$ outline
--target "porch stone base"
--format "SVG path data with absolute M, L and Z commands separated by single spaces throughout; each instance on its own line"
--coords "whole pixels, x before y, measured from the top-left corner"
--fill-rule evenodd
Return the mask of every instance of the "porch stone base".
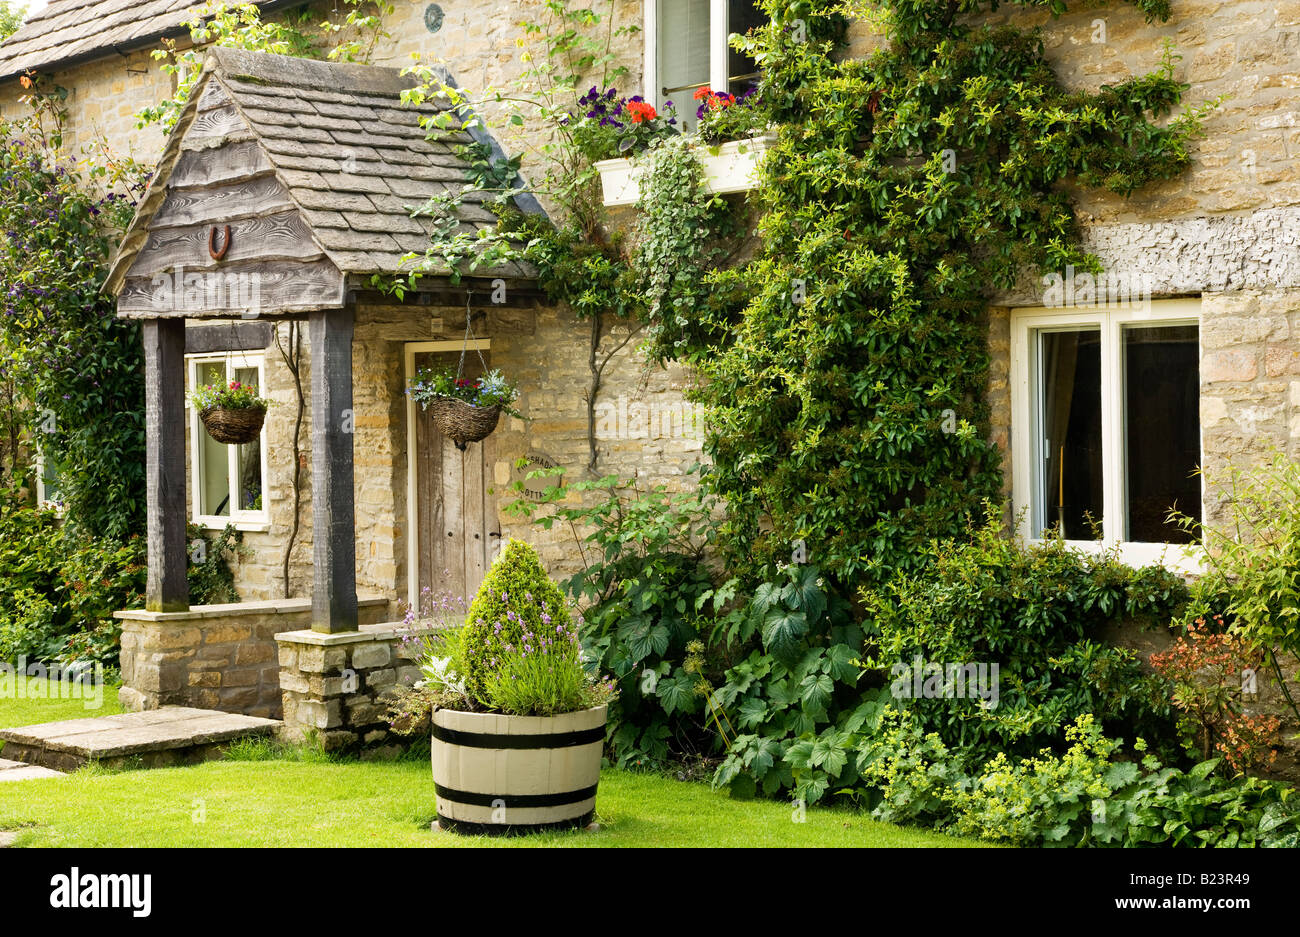
M 131 610 L 114 612 L 114 617 L 122 621 L 120 704 L 129 711 L 153 710 L 168 704 L 278 719 L 281 715 L 281 698 L 275 634 L 287 630 L 311 626 L 311 602 L 307 598 L 192 607 L 189 611 L 165 613 Z M 377 596 L 359 600 L 361 621 L 381 621 L 389 615 L 387 599 Z
M 289 741 L 301 741 L 314 734 L 327 751 L 364 747 L 371 748 L 399 741 L 390 737 L 388 706 L 399 684 L 412 685 L 421 675 L 414 661 L 418 653 L 417 645 L 403 646 L 398 634 L 410 631 L 400 623 L 364 625 L 357 632 L 325 634 L 305 629 L 275 635 L 279 657 L 279 683 L 282 693 L 282 736 Z

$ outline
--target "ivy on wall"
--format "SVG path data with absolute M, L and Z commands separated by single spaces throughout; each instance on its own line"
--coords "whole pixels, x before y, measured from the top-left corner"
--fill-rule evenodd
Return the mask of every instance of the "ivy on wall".
M 959 537 L 984 500 L 999 495 L 999 453 L 988 437 L 986 295 L 1028 269 L 1057 270 L 1068 264 L 1097 272 L 1098 261 L 1077 248 L 1077 228 L 1065 182 L 1127 195 L 1144 184 L 1180 174 L 1189 163 L 1188 147 L 1211 103 L 1161 124 L 1188 87 L 1174 78 L 1176 56 L 1168 48 L 1155 71 L 1091 93 L 1065 89 L 1047 63 L 1036 31 L 975 25 L 964 17 L 998 7 L 998 3 L 889 0 L 877 6 L 887 44 L 864 59 L 844 56 L 844 22 L 832 0 L 762 0 L 772 23 L 747 39 L 748 50 L 764 68 L 760 93 L 781 129 L 756 193 L 762 249 L 751 264 L 712 275 L 710 300 L 696 305 L 685 343 L 657 352 L 695 364 L 705 378 L 696 393 L 709 415 L 706 451 L 713 463 L 712 483 L 729 505 L 726 537 L 739 570 L 787 560 L 796 541 L 842 586 L 859 585 L 914 568 L 932 538 Z M 1150 19 L 1167 18 L 1167 3 L 1138 0 Z M 1060 14 L 1064 3 L 1024 0 Z

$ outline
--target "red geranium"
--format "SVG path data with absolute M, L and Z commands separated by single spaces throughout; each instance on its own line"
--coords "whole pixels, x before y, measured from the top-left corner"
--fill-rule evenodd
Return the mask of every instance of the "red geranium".
M 647 102 L 641 101 L 629 101 L 624 107 L 630 115 L 633 123 L 639 123 L 653 120 L 658 116 L 654 107 Z

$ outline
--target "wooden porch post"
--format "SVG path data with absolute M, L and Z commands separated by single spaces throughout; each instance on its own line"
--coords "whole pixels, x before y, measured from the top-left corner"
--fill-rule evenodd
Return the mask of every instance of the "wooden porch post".
M 354 467 L 353 460 L 354 420 L 352 409 L 352 350 L 354 311 L 350 304 L 342 309 L 317 310 L 310 313 L 309 330 L 311 360 L 312 452 L 312 480 L 314 571 L 312 599 L 312 629 L 320 632 L 333 633 L 358 630 L 355 559 Z
M 186 527 L 184 319 L 145 319 L 142 330 L 146 371 L 146 426 L 147 568 L 146 609 L 157 613 L 188 610 Z

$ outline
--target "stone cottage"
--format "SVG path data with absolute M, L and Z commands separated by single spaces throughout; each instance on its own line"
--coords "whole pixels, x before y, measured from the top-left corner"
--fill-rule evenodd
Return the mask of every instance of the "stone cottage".
M 431 291 L 416 303 L 400 303 L 359 289 L 361 274 L 380 269 L 422 235 L 392 207 L 464 175 L 454 161 L 414 163 L 429 179 L 366 169 L 386 162 L 367 109 L 388 108 L 397 77 L 358 77 L 329 100 L 319 79 L 302 79 L 313 104 L 291 113 L 238 84 L 257 63 L 214 60 L 210 78 L 232 98 L 195 102 L 187 132 L 209 131 L 233 154 L 225 182 L 185 158 L 200 146 L 135 127 L 134 113 L 172 93 L 171 80 L 148 54 L 166 36 L 185 42 L 186 1 L 54 0 L 0 47 L 0 108 L 12 112 L 26 72 L 46 74 L 67 89 L 72 146 L 103 138 L 112 148 L 161 165 L 152 214 L 128 241 L 116 273 L 127 313 L 161 321 L 141 292 L 134 307 L 127 267 L 145 255 L 200 271 L 207 263 L 208 229 L 231 225 L 233 252 L 250 242 L 240 224 L 266 232 L 243 262 L 316 263 L 335 279 L 289 280 L 262 316 L 239 316 L 240 297 L 183 320 L 181 338 L 159 339 L 150 353 L 188 388 L 213 376 L 251 380 L 276 401 L 259 442 L 239 447 L 215 446 L 178 400 L 158 399 L 177 420 L 168 490 L 188 520 L 215 531 L 231 522 L 243 532 L 245 552 L 236 562 L 237 587 L 247 603 L 238 608 L 125 613 L 123 656 L 127 702 L 140 707 L 171 701 L 273 714 L 302 702 L 302 725 L 365 736 L 372 712 L 352 719 L 330 680 L 345 669 L 377 673 L 371 684 L 401 677 L 384 629 L 349 631 L 350 623 L 391 621 L 424 586 L 470 592 L 501 537 L 532 539 L 554 570 L 575 563 L 561 532 L 546 536 L 499 512 L 519 460 L 582 472 L 588 459 L 585 388 L 590 385 L 588 329 L 567 310 L 548 306 L 521 270 L 504 272 L 510 302 L 492 303 L 489 288 Z M 1042 25 L 1050 62 L 1067 83 L 1090 89 L 1154 69 L 1166 38 L 1176 45 L 1189 105 L 1226 95 L 1194 149 L 1191 170 L 1126 199 L 1089 191 L 1079 201 L 1085 239 L 1108 271 L 1102 278 L 1065 273 L 995 297 L 990 327 L 992 436 L 1003 452 L 1007 497 L 1035 530 L 1057 525 L 1082 546 L 1116 545 L 1127 560 L 1196 567 L 1163 517 L 1170 504 L 1213 521 L 1222 511 L 1216 480 L 1227 462 L 1262 458 L 1271 448 L 1300 453 L 1300 3 L 1191 2 L 1176 3 L 1169 24 L 1147 24 L 1135 6 L 1119 4 L 1051 19 L 1044 10 L 1007 7 L 988 18 Z M 337 507 L 344 480 L 329 471 L 306 471 L 322 436 L 317 399 L 309 402 L 298 465 L 291 454 L 298 384 L 283 358 L 289 317 L 347 305 L 353 310 L 349 374 L 355 599 L 329 634 L 339 596 L 321 594 L 320 561 L 345 562 L 315 532 Z M 751 26 L 757 13 L 749 0 L 614 0 L 617 20 L 643 27 L 618 46 L 629 87 L 657 103 L 700 86 L 737 88 L 752 79 L 753 66 L 727 47 L 727 34 Z M 677 484 L 700 454 L 699 426 L 682 400 L 683 372 L 649 370 L 625 348 L 605 373 L 599 402 L 614 415 L 596 435 L 600 471 Z M 519 73 L 516 24 L 540 3 L 398 1 L 373 64 L 400 67 L 414 52 L 443 63 L 463 89 L 503 84 Z M 506 420 L 488 442 L 462 453 L 430 432 L 403 393 L 406 380 L 424 362 L 456 359 L 464 349 L 521 380 L 528 421 Z M 200 189 L 259 184 L 256 213 L 206 204 Z M 303 387 L 326 387 L 316 369 L 328 337 L 323 324 L 303 339 Z M 864 55 L 876 37 L 862 24 L 854 26 L 852 52 Z M 273 16 L 305 5 L 261 3 Z M 304 480 L 295 519 L 294 475 Z M 515 152 L 520 142 L 504 135 L 496 144 Z

